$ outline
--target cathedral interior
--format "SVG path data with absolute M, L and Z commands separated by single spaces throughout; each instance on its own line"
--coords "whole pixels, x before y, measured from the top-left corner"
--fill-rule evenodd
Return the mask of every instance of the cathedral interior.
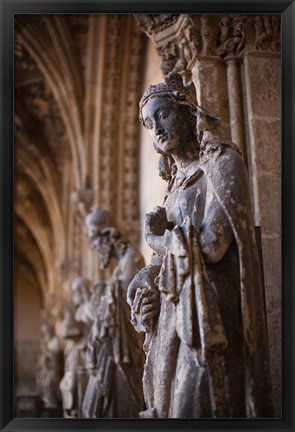
M 279 417 L 281 408 L 281 117 L 281 80 L 280 15 L 182 14 L 121 15 L 111 14 L 49 15 L 15 15 L 14 80 L 14 267 L 15 274 L 14 302 L 15 417 L 63 417 L 64 413 L 58 388 L 56 405 L 44 404 L 40 380 L 40 358 L 45 343 L 56 355 L 58 366 L 55 371 L 60 381 L 63 375 L 65 342 L 62 330 L 64 315 L 71 298 L 71 287 L 74 279 L 83 276 L 94 284 L 110 277 L 111 267 L 101 271 L 97 254 L 90 248 L 84 221 L 91 207 L 106 209 L 111 213 L 118 228 L 140 251 L 147 264 L 152 252 L 145 242 L 143 232 L 144 214 L 162 203 L 166 185 L 158 174 L 158 158 L 148 136 L 138 119 L 138 102 L 148 86 L 159 82 L 171 71 L 179 72 L 186 82 L 193 81 L 197 90 L 198 104 L 221 118 L 222 133 L 240 147 L 248 171 L 255 224 L 259 229 L 260 250 L 263 268 L 271 373 L 275 405 L 275 417 Z M 46 342 L 43 335 L 46 324 L 52 334 Z

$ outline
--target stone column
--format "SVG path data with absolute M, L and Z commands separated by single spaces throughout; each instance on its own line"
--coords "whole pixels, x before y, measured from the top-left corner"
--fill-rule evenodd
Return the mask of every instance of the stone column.
M 202 107 L 207 109 L 221 119 L 221 129 L 224 136 L 228 136 L 230 133 L 229 103 L 228 98 L 227 87 L 225 84 L 227 80 L 226 70 L 224 62 L 219 56 L 198 56 L 197 60 L 192 71 L 192 78 L 196 86 L 197 92 L 198 102 Z
M 227 66 L 227 74 L 228 96 L 229 101 L 230 123 L 231 137 L 232 141 L 238 145 L 245 155 L 244 141 L 243 136 L 243 121 L 244 123 L 242 108 L 242 101 L 240 91 L 240 81 L 238 60 L 236 56 L 229 56 L 225 58 Z

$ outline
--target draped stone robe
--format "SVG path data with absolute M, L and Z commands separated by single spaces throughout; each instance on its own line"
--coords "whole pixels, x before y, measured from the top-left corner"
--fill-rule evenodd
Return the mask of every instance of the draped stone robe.
M 125 253 L 119 260 L 109 281 L 105 282 L 103 289 L 91 307 L 95 309 L 94 316 L 92 351 L 92 365 L 93 371 L 89 379 L 83 403 L 83 417 L 88 418 L 137 418 L 144 405 L 141 379 L 143 371 L 144 353 L 142 349 L 143 341 L 142 335 L 137 334 L 130 322 L 130 310 L 126 300 L 126 290 L 131 279 L 144 265 L 143 259 L 139 253 L 132 245 L 128 245 Z
M 155 254 L 150 267 L 159 267 L 159 275 L 156 279 L 160 293 L 161 308 L 155 331 L 147 334 L 145 346 L 147 356 L 143 381 L 147 410 L 141 413 L 141 417 L 152 418 L 272 417 L 270 390 L 267 337 L 260 278 L 260 272 L 255 241 L 246 169 L 238 152 L 225 146 L 202 157 L 201 162 L 194 161 L 183 174 L 179 170 L 164 203 L 168 221 L 173 223 L 174 228 L 166 239 L 164 256 Z M 210 259 L 210 249 L 214 252 L 214 240 L 217 248 L 225 241 L 228 247 L 222 258 L 213 263 Z M 204 244 L 200 247 L 200 236 L 205 229 L 207 233 L 208 245 Z

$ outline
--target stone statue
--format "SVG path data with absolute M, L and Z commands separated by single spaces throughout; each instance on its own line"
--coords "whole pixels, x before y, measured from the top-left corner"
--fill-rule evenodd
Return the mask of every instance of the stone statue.
M 101 269 L 105 269 L 110 265 L 112 257 L 117 262 L 110 280 L 98 283 L 95 287 L 91 301 L 93 321 L 93 339 L 92 344 L 89 348 L 92 356 L 89 360 L 91 372 L 83 404 L 83 416 L 87 418 L 133 418 L 138 416 L 143 407 L 142 376 L 143 371 L 144 353 L 142 348 L 143 340 L 141 335 L 137 334 L 130 322 L 130 310 L 126 300 L 128 286 L 133 277 L 144 265 L 144 261 L 138 250 L 127 241 L 123 237 L 115 227 L 109 212 L 105 210 L 94 208 L 86 218 L 86 227 L 91 246 L 99 252 Z
M 88 372 L 86 366 L 86 352 L 88 336 L 92 325 L 92 321 L 87 311 L 87 305 L 90 298 L 90 281 L 83 277 L 78 277 L 72 282 L 71 292 L 72 296 L 67 308 L 65 314 L 62 324 L 62 335 L 66 342 L 64 352 L 64 375 L 60 383 L 60 389 L 62 397 L 62 402 L 64 413 L 64 417 L 69 418 L 78 418 L 82 416 L 82 403 L 88 380 Z
M 36 374 L 37 388 L 43 402 L 45 408 L 54 409 L 60 407 L 60 398 L 59 383 L 62 375 L 63 359 L 59 341 L 55 333 L 54 326 L 48 321 L 45 319 L 41 326 L 41 348 L 36 369 Z
M 218 131 L 219 119 L 197 105 L 195 87 L 192 82 L 184 85 L 180 75 L 174 72 L 166 75 L 165 82 L 149 87 L 140 101 L 140 119 L 151 135 L 155 150 L 161 154 L 160 175 L 169 183 L 163 206 L 146 215 L 145 236 L 147 242 L 154 252 L 151 262 L 135 276 L 128 289 L 128 299 L 132 312 L 132 321 L 137 331 L 146 331 L 145 348 L 147 356 L 143 379 L 144 393 L 147 409 L 141 413 L 141 418 L 252 418 L 272 416 L 266 322 L 264 312 L 258 256 L 255 241 L 247 174 L 239 149 L 235 144 L 220 137 Z

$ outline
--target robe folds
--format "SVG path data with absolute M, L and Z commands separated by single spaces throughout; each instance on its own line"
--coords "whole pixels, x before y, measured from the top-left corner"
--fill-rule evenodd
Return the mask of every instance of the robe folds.
M 83 402 L 82 413 L 84 418 L 137 418 L 141 409 L 144 405 L 141 379 L 144 360 L 144 354 L 142 348 L 143 338 L 136 333 L 130 322 L 130 310 L 126 300 L 126 287 L 134 275 L 142 266 L 142 258 L 134 247 L 128 246 L 125 253 L 117 264 L 110 279 L 102 284 L 98 292 L 93 294 L 91 301 L 91 309 L 94 322 L 91 340 L 89 344 L 89 360 L 92 370 L 88 383 Z
M 184 173 L 178 173 L 164 201 L 168 220 L 174 226 L 165 239 L 165 253 L 161 256 L 154 255 L 154 261 L 160 268 L 155 283 L 160 292 L 160 313 L 153 333 L 147 333 L 145 347 L 147 355 L 143 380 L 147 410 L 141 413 L 141 418 L 268 418 L 273 416 L 272 407 L 267 332 L 259 259 L 255 239 L 247 172 L 243 161 L 238 151 L 227 143 L 204 148 L 200 160 L 192 163 Z M 223 256 L 216 262 L 208 260 L 201 246 L 200 237 L 203 229 L 208 228 L 221 243 L 226 232 L 230 231 L 232 239 Z

